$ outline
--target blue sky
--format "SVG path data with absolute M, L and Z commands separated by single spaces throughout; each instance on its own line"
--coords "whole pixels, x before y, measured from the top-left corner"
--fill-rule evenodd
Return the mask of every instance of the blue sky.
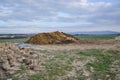
M 77 31 L 109 31 L 116 31 L 120 32 L 120 0 L 0 0 L 0 33 L 35 33 L 53 31 L 74 32 Z

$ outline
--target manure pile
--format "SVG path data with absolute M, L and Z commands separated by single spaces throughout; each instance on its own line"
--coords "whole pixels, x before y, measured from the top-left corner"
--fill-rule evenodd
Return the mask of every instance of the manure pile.
M 61 44 L 74 43 L 78 43 L 79 41 L 80 40 L 75 37 L 71 35 L 61 32 L 57 32 L 59 31 L 55 32 L 45 33 L 41 33 L 31 37 L 26 43 L 35 44 L 43 45 L 48 44 Z

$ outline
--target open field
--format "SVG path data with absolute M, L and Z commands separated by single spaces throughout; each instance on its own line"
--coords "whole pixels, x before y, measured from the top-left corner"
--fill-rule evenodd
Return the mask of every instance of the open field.
M 41 58 L 37 57 L 38 60 L 40 60 L 40 70 L 36 70 L 35 73 L 29 71 L 34 71 L 34 68 L 31 68 L 25 67 L 29 65 L 27 63 L 27 65 L 23 63 L 18 71 L 16 71 L 14 75 L 9 75 L 7 78 L 1 79 L 0 80 L 12 79 L 13 80 L 120 80 L 120 41 L 116 41 L 114 36 L 103 37 L 99 36 L 90 37 L 86 36 L 87 37 L 80 36 L 83 37 L 79 44 L 75 44 L 77 43 L 69 44 L 43 45 L 32 45 L 22 46 L 22 49 L 21 47 L 21 43 L 18 45 L 20 50 L 19 51 L 17 47 L 16 49 L 20 52 L 19 54 L 23 53 L 22 55 L 29 59 L 29 55 L 25 55 L 23 51 L 24 50 L 29 52 L 31 50 L 33 54 L 41 55 Z M 13 50 L 14 54 L 18 53 L 13 49 L 15 48 L 7 47 L 9 48 L 5 50 Z M 24 42 L 27 40 L 25 39 L 21 40 L 20 41 L 20 42 Z M 30 57 L 30 59 L 34 59 L 32 58 Z M 27 51 L 25 50 L 28 49 Z
M 119 35 L 76 35 L 77 38 L 85 40 L 88 39 L 113 39 Z
M 27 47 L 25 48 L 31 49 L 31 50 L 36 52 L 37 53 L 45 56 L 45 59 L 43 64 L 41 65 L 44 67 L 41 71 L 37 73 L 32 75 L 28 75 L 27 78 L 29 80 L 120 80 L 120 42 L 115 42 L 117 43 L 112 43 L 108 44 L 104 43 L 98 44 L 93 43 L 91 44 L 70 44 L 64 45 L 35 45 Z M 23 79 L 13 76 L 13 79 L 16 80 L 21 80 Z M 22 73 L 22 75 L 26 74 L 26 69 L 23 69 L 24 73 Z
M 74 44 L 70 44 L 46 45 L 34 45 L 25 47 L 37 53 L 45 56 L 45 59 L 43 64 L 42 65 L 44 68 L 39 72 L 32 75 L 28 75 L 27 78 L 29 80 L 119 80 L 120 78 L 120 42 L 118 41 L 108 40 L 104 40 L 104 43 L 103 40 L 97 41 L 95 43 L 94 39 L 92 43 L 86 42 L 87 43 Z M 20 78 L 13 76 L 13 79 L 17 80 L 21 80 L 23 78 Z M 23 68 L 24 72 L 23 75 L 26 74 L 26 70 L 24 69 Z M 99 41 L 99 45 L 98 43 Z
M 120 59 L 119 60 L 120 55 L 120 51 L 118 50 L 114 50 L 110 49 L 106 50 L 102 49 L 87 49 L 85 50 L 73 50 L 65 51 L 67 50 L 57 51 L 37 51 L 41 53 L 41 54 L 45 54 L 47 58 L 43 66 L 45 66 L 45 70 L 44 70 L 39 73 L 37 73 L 28 77 L 29 80 L 119 80 L 120 78 L 120 63 L 119 65 Z
M 95 40 L 98 39 L 96 40 L 103 39 L 113 39 L 119 35 L 77 35 L 76 37 L 80 39 L 81 40 Z M 9 42 L 22 43 L 28 40 L 28 38 L 15 38 L 13 39 L 0 39 L 0 42 Z
M 27 40 L 29 39 L 27 38 L 16 38 L 12 39 L 0 39 L 0 43 L 7 42 L 20 43 L 22 43 L 26 41 Z

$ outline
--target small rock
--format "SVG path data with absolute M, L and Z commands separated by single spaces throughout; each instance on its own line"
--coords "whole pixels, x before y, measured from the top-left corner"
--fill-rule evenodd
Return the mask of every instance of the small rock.
M 32 63 L 30 59 L 23 59 L 23 63 L 27 64 L 25 65 L 30 65 Z
M 5 70 L 9 70 L 10 68 L 9 62 L 7 60 L 6 62 L 2 64 L 2 68 Z
M 90 71 L 93 72 L 94 72 L 94 68 L 92 67 L 90 67 Z

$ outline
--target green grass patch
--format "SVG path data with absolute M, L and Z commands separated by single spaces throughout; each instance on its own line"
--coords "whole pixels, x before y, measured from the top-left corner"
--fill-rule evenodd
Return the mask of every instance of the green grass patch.
M 17 77 L 12 77 L 12 80 L 21 80 Z
M 44 74 L 46 73 L 39 73 L 29 76 L 28 80 L 51 80 L 49 79 L 48 79 L 46 75 Z
M 82 50 L 76 53 L 76 54 L 86 56 L 94 56 L 92 57 L 96 56 L 94 57 L 102 55 L 101 53 L 104 52 L 100 49 L 88 49 L 86 50 Z
M 92 80 L 99 80 L 97 79 L 106 80 L 115 80 L 115 78 L 116 74 L 112 72 L 100 71 L 96 71 L 98 72 L 93 72 L 91 76 Z
M 93 55 L 95 54 L 94 52 L 92 56 L 96 57 L 96 61 L 95 62 L 91 62 L 86 65 L 90 71 L 90 67 L 93 67 L 95 71 L 92 73 L 92 78 L 95 79 L 99 79 L 99 78 L 103 80 L 106 80 L 107 79 L 106 75 L 109 75 L 109 78 L 113 80 L 115 79 L 115 77 L 116 73 L 112 72 L 111 71 L 111 66 L 115 60 L 120 60 L 118 57 L 119 56 L 120 58 L 120 55 L 116 53 L 120 52 L 117 50 L 107 50 L 105 51 L 103 50 L 101 51 L 102 53 L 98 55 Z
M 76 35 L 77 38 L 85 40 L 94 39 L 113 39 L 119 35 Z
M 29 77 L 29 80 L 42 80 L 40 79 L 45 80 L 56 80 L 57 78 L 57 76 L 61 76 L 65 75 L 67 71 L 71 71 L 72 69 L 71 62 L 72 64 L 71 59 L 67 58 L 68 54 L 67 53 L 63 51 L 64 52 L 59 52 L 56 54 L 55 55 L 54 53 L 54 57 L 50 58 L 52 57 L 49 57 L 49 59 L 47 59 L 44 65 L 46 69 L 45 68 L 46 72 L 47 73 L 40 73 L 33 75 Z M 53 56 L 53 55 L 49 55 L 49 56 Z
M 90 62 L 86 64 L 87 69 L 92 73 L 91 76 L 92 80 L 102 79 L 103 80 L 109 80 L 107 79 L 115 80 L 115 77 L 117 73 L 116 72 L 112 72 L 111 69 L 111 64 L 112 66 L 114 61 L 115 63 L 116 60 L 120 61 L 120 51 L 119 50 L 115 50 L 109 49 L 110 50 L 95 49 L 88 49 L 86 50 L 82 50 L 76 53 L 77 55 L 82 56 L 91 57 L 95 58 L 95 61 L 94 62 Z M 94 70 L 94 72 L 91 72 L 91 66 Z M 115 66 L 118 65 L 116 66 L 120 66 L 119 62 L 118 64 L 117 62 L 116 65 L 114 65 Z
M 120 55 L 119 56 L 120 51 L 116 50 L 108 49 L 110 50 L 98 49 L 86 49 L 88 50 L 83 50 L 71 51 L 73 52 L 69 51 L 57 51 L 53 53 L 48 53 L 45 55 L 49 56 L 45 63 L 43 64 L 45 67 L 45 71 L 42 71 L 39 73 L 29 76 L 29 79 L 27 80 L 57 80 L 57 79 L 66 75 L 71 71 L 75 69 L 76 75 L 75 75 L 76 77 L 73 76 L 61 78 L 63 80 L 86 80 L 87 78 L 88 77 L 84 76 L 82 70 L 84 69 L 77 69 L 80 68 L 79 65 L 75 67 L 73 67 L 72 63 L 75 61 L 79 62 L 79 61 L 84 64 L 85 61 L 86 63 L 86 60 L 90 58 L 90 59 L 93 58 L 95 59 L 95 61 L 89 62 L 87 62 L 83 68 L 88 71 L 90 72 L 90 76 L 89 76 L 91 80 L 96 80 L 100 79 L 103 80 L 107 80 L 112 79 L 110 80 L 115 80 L 116 74 L 118 74 L 112 71 L 111 70 L 111 64 L 112 66 L 114 61 L 115 62 L 117 60 L 120 60 L 120 59 L 119 59 Z M 93 69 L 93 71 L 91 71 L 91 66 Z M 120 64 L 117 64 L 113 66 L 119 65 Z
M 72 70 L 71 63 L 71 61 L 68 57 L 67 59 L 67 55 L 64 51 L 64 53 L 60 53 L 55 56 L 54 58 L 47 60 L 45 65 L 48 73 L 48 77 L 49 75 L 50 79 L 54 79 L 54 76 L 60 76 L 65 75 L 66 71 L 68 71 Z
M 0 43 L 7 42 L 20 43 L 22 43 L 28 40 L 28 38 L 16 38 L 12 39 L 0 39 Z

